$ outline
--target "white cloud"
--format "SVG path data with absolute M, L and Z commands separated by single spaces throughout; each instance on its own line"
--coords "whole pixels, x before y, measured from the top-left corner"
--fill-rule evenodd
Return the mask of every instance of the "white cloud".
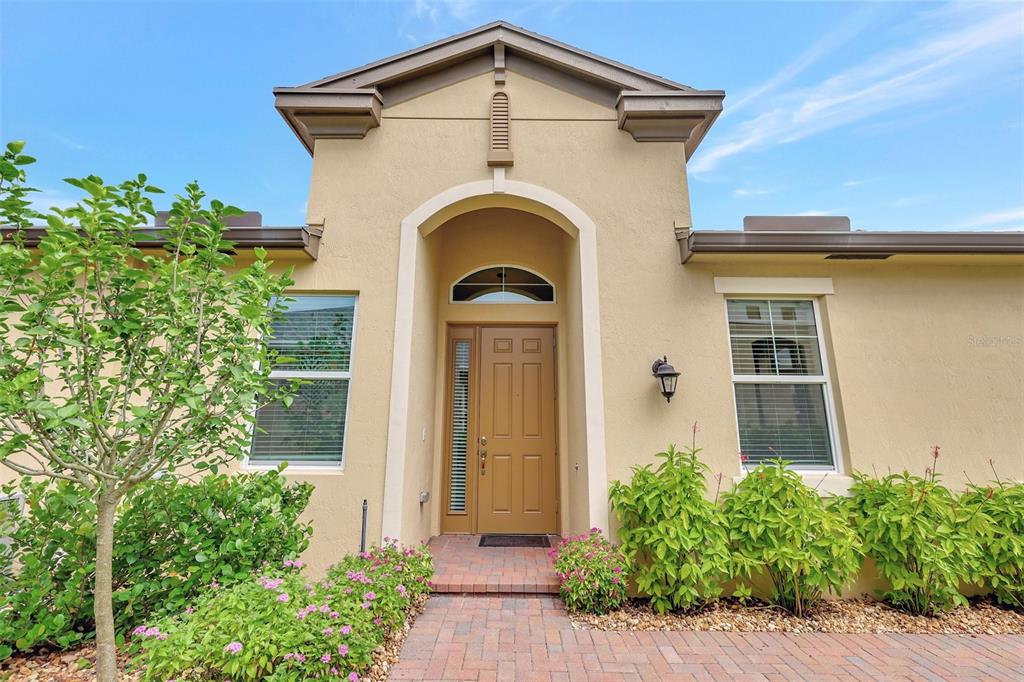
M 1019 70 L 1019 47 L 1024 37 L 1024 7 L 1003 7 L 997 12 L 985 10 L 979 14 L 954 13 L 944 23 L 947 27 L 920 40 L 915 44 L 875 55 L 814 85 L 783 91 L 761 93 L 754 115 L 735 124 L 718 144 L 700 150 L 689 168 L 697 174 L 715 169 L 723 160 L 737 155 L 799 140 L 846 125 L 928 103 L 971 83 L 984 83 L 1007 69 Z
M 810 47 L 772 76 L 756 86 L 742 93 L 728 104 L 723 111 L 720 120 L 732 116 L 751 102 L 757 102 L 763 95 L 779 88 L 789 82 L 816 62 L 848 42 L 862 32 L 867 26 L 877 7 L 868 5 L 868 9 L 859 11 L 849 16 L 836 28 L 815 41 Z
M 890 207 L 905 207 L 917 205 L 924 203 L 933 197 L 926 195 L 911 195 L 897 198 L 886 203 L 886 205 Z
M 733 197 L 741 198 L 755 196 L 761 196 L 771 194 L 774 190 L 755 188 L 738 188 L 732 191 Z
M 31 208 L 40 212 L 48 212 L 50 208 L 67 209 L 77 204 L 78 200 L 66 194 L 61 189 L 49 189 L 43 188 L 29 196 L 31 203 Z
M 480 5 L 479 0 L 414 0 L 402 17 L 398 30 L 401 37 L 418 46 L 433 39 L 424 36 L 438 36 L 463 30 L 476 22 L 474 20 Z
M 833 209 L 812 209 L 794 213 L 792 215 L 801 217 L 816 216 L 828 216 L 841 214 L 845 212 L 845 209 L 839 208 L 835 208 Z
M 849 188 L 861 186 L 872 182 L 875 180 L 868 179 L 864 180 L 851 180 L 843 182 L 842 187 Z
M 997 211 L 978 214 L 963 221 L 964 228 L 985 228 L 1004 227 L 1002 228 L 1024 226 L 1024 205 L 1000 211 Z
M 50 132 L 49 135 L 54 139 L 69 148 L 76 151 L 84 151 L 88 149 L 87 146 L 73 139 L 54 132 Z

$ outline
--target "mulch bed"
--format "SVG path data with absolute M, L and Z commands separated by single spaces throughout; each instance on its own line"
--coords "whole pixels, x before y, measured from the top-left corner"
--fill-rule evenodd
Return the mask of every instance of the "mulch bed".
M 862 598 L 858 599 L 826 600 L 805 618 L 797 618 L 778 608 L 762 602 L 752 602 L 745 606 L 732 599 L 726 599 L 694 613 L 656 614 L 646 602 L 636 601 L 618 611 L 605 615 L 571 614 L 574 625 L 602 630 L 645 630 L 666 631 L 685 630 L 731 632 L 851 633 L 1002 634 L 1024 634 L 1024 613 L 1002 608 L 987 599 L 972 600 L 972 605 L 937 617 L 915 616 L 894 609 L 878 601 Z
M 95 646 L 90 644 L 72 650 L 60 652 L 39 652 L 30 655 L 18 654 L 0 663 L 0 681 L 9 682 L 94 682 L 96 678 L 95 671 Z M 121 673 L 120 679 L 124 682 L 136 682 L 141 679 L 141 671 L 128 671 L 129 658 L 124 655 L 119 657 Z
M 0 682 L 95 682 L 95 646 L 87 645 L 64 652 L 41 652 L 30 655 L 17 654 L 11 658 L 0 663 Z M 394 630 L 375 653 L 375 663 L 362 679 L 374 682 L 384 682 L 392 665 L 397 662 L 401 648 L 416 616 L 422 612 L 427 598 L 424 594 L 415 602 L 403 628 Z M 126 682 L 138 682 L 142 676 L 141 670 L 130 670 L 129 659 L 126 655 L 121 657 L 121 681 Z

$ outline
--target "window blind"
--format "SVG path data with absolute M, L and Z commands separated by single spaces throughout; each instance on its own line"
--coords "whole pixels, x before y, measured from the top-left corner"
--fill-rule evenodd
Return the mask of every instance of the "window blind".
M 832 469 L 835 461 L 830 427 L 826 369 L 823 359 L 813 300 L 763 300 L 729 299 L 727 303 L 731 356 L 740 446 L 749 463 L 754 464 L 767 459 L 781 458 L 802 469 Z
M 292 362 L 277 362 L 275 369 L 290 371 L 349 371 L 351 360 L 351 344 L 354 324 L 355 298 L 350 296 L 298 296 L 274 323 L 273 332 L 269 345 L 283 356 L 293 358 Z
M 342 456 L 345 432 L 349 380 L 319 380 L 306 381 L 299 387 L 290 406 L 286 408 L 279 400 L 262 408 L 257 412 L 256 430 L 250 460 L 258 462 L 339 462 Z M 282 380 L 274 380 L 275 384 L 286 383 Z
M 451 442 L 449 494 L 449 513 L 466 513 L 466 482 L 469 426 L 468 422 L 469 416 L 470 354 L 471 348 L 469 340 L 456 340 L 454 346 L 454 368 L 451 423 Z
M 356 300 L 354 296 L 296 296 L 274 323 L 269 345 L 280 354 L 270 375 L 274 385 L 282 385 L 293 379 L 303 380 L 288 407 L 279 401 L 260 408 L 256 416 L 256 427 L 249 459 L 253 463 L 272 464 L 283 461 L 311 464 L 338 464 L 342 462 L 347 423 L 347 413 Z
M 831 468 L 833 461 L 824 397 L 824 386 L 820 384 L 735 383 L 735 392 L 741 450 L 751 464 L 774 458 L 783 458 L 798 468 Z

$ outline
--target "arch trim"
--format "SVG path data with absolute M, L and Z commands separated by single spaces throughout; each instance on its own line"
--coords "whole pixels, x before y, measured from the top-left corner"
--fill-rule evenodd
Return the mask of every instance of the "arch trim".
M 500 204 L 531 211 L 551 220 L 578 239 L 585 406 L 588 512 L 590 526 L 608 529 L 607 472 L 605 441 L 605 422 L 599 301 L 596 225 L 586 213 L 562 195 L 541 186 L 506 179 L 504 168 L 495 168 L 493 179 L 466 183 L 445 190 L 424 202 L 401 221 L 388 433 L 381 537 L 401 538 L 404 502 L 405 464 L 410 398 L 412 345 L 417 255 L 425 236 L 455 216 L 482 207 L 479 200 L 485 198 L 498 199 Z

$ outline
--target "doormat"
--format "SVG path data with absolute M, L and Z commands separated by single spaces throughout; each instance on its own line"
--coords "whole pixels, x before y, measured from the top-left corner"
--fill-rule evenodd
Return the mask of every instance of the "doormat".
M 500 547 L 523 548 L 545 548 L 550 547 L 549 537 L 545 535 L 482 535 L 478 547 Z

